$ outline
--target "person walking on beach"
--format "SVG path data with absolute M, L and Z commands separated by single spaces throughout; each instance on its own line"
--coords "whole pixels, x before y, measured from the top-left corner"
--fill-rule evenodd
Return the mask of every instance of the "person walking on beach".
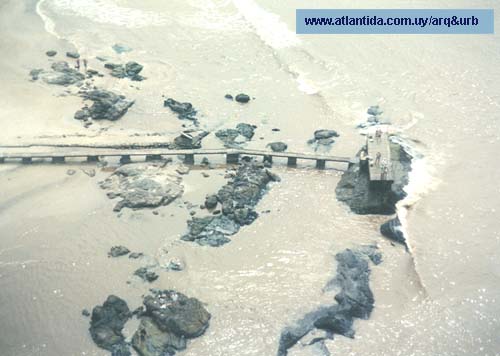
M 380 165 L 381 153 L 379 152 L 378 151 L 376 155 L 375 164 L 376 166 Z
M 386 166 L 385 165 L 382 169 L 381 176 L 381 180 L 386 180 L 387 178 L 388 171 L 388 167 Z
M 85 72 L 87 71 L 87 67 L 88 63 L 87 59 L 83 59 L 83 63 Z
M 375 134 L 376 138 L 376 142 L 379 143 L 380 143 L 381 138 L 382 134 L 381 130 L 379 129 L 377 129 Z
M 75 67 L 79 72 L 80 68 L 80 60 L 78 59 L 77 58 Z

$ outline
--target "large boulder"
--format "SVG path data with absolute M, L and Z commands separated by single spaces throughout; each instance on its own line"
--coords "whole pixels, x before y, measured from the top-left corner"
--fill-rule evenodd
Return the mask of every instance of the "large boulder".
M 236 95 L 235 100 L 240 103 L 248 103 L 250 101 L 250 97 L 246 94 L 242 94 L 244 93 Z
M 145 78 L 138 74 L 143 70 L 143 66 L 136 62 L 130 61 L 124 65 L 120 64 L 112 63 L 105 63 L 104 67 L 111 70 L 110 75 L 114 77 L 121 78 L 129 78 L 135 81 L 141 81 Z
M 286 143 L 280 142 L 274 142 L 270 143 L 266 146 L 270 147 L 273 152 L 282 152 L 286 151 L 288 147 Z
M 134 335 L 132 341 L 133 346 L 140 356 L 158 356 L 173 355 L 176 351 L 180 351 L 185 349 L 187 345 L 187 340 L 201 336 L 208 327 L 211 316 L 200 301 L 195 298 L 190 298 L 183 294 L 172 290 L 152 290 L 152 295 L 145 296 L 143 303 L 146 309 L 141 317 L 141 322 L 138 329 Z
M 119 168 L 105 180 L 99 184 L 102 189 L 108 190 L 108 197 L 112 199 L 119 197 L 123 199 L 116 204 L 114 210 L 119 211 L 125 207 L 136 209 L 143 208 L 150 208 L 168 204 L 183 194 L 182 179 L 176 171 L 176 166 L 168 166 L 166 162 L 152 162 L 150 163 L 133 163 L 124 165 Z
M 100 347 L 110 351 L 123 349 L 125 347 L 125 339 L 122 333 L 123 328 L 125 324 L 131 316 L 131 313 L 126 302 L 117 296 L 110 295 L 102 306 L 97 306 L 93 309 L 91 318 L 89 331 L 94 342 Z
M 88 109 L 88 113 L 93 120 L 107 120 L 114 121 L 119 119 L 126 114 L 128 110 L 134 103 L 134 101 L 127 100 L 125 96 L 116 94 L 107 90 L 97 89 L 82 93 L 83 98 L 92 102 L 92 106 Z
M 394 218 L 389 220 L 380 226 L 380 231 L 382 235 L 388 238 L 393 241 L 397 242 L 406 246 L 406 240 L 403 232 L 401 223 L 398 216 Z

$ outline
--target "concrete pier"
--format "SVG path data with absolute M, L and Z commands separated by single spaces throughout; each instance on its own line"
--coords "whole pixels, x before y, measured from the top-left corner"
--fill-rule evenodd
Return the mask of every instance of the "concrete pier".
M 194 154 L 185 154 L 184 157 L 184 163 L 188 165 L 194 165 L 195 160 L 194 158 Z
M 229 153 L 227 154 L 226 155 L 226 163 L 229 164 L 237 164 L 239 161 L 239 153 Z
M 126 164 L 131 162 L 131 156 L 129 155 L 121 155 L 120 162 L 122 164 Z
M 326 165 L 326 161 L 324 160 L 319 159 L 317 160 L 316 161 L 316 168 L 321 170 L 325 169 Z
M 297 165 L 297 158 L 295 157 L 288 157 L 287 164 L 287 166 L 292 167 L 296 167 Z
M 146 162 L 162 160 L 162 156 L 161 155 L 157 155 L 153 154 L 154 155 L 146 155 L 145 159 L 146 161 Z
M 87 156 L 87 162 L 97 162 L 99 161 L 99 157 L 98 156 L 94 156 L 90 155 L 92 156 Z
M 52 157 L 52 163 L 56 164 L 60 163 L 64 163 L 65 161 L 65 157 Z

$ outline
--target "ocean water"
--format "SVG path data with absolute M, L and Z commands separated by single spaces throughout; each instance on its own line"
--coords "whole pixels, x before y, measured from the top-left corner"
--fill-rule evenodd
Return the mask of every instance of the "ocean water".
M 256 138 L 248 147 L 262 148 L 270 141 L 285 141 L 292 151 L 312 151 L 306 142 L 317 128 L 329 128 L 341 132 L 331 154 L 352 156 L 365 141 L 356 125 L 366 119 L 366 107 L 377 104 L 414 157 L 407 198 L 397 205 L 408 241 L 409 251 L 391 244 L 379 235 L 378 227 L 386 217 L 354 215 L 333 196 L 340 172 L 276 168 L 284 182 L 274 185 L 258 207 L 270 210 L 221 249 L 209 249 L 178 242 L 188 214 L 177 205 L 163 209 L 164 220 L 153 219 L 146 213 L 128 213 L 119 219 L 111 212 L 112 203 L 84 175 L 72 182 L 61 167 L 4 168 L 0 180 L 13 188 L 1 193 L 0 228 L 5 231 L 0 247 L 0 295 L 1 315 L 0 349 L 7 355 L 100 355 L 105 353 L 94 346 L 87 333 L 88 321 L 79 316 L 80 309 L 102 303 L 109 293 L 119 294 L 135 307 L 148 287 L 136 282 L 126 285 L 134 266 L 104 257 L 111 243 L 124 243 L 166 260 L 171 255 L 182 256 L 188 266 L 186 273 L 161 275 L 160 287 L 176 288 L 205 302 L 213 317 L 208 333 L 192 342 L 184 355 L 275 355 L 281 328 L 329 298 L 321 289 L 334 273 L 334 253 L 359 244 L 379 243 L 385 262 L 373 268 L 371 282 L 377 306 L 370 320 L 355 322 L 356 339 L 338 337 L 327 345 L 332 355 L 500 356 L 500 261 L 500 199 L 498 153 L 500 146 L 500 71 L 498 64 L 500 45 L 499 36 L 381 36 L 298 36 L 294 34 L 295 8 L 429 7 L 428 1 L 337 1 L 333 6 L 331 1 L 217 0 L 39 0 L 35 6 L 43 28 L 60 41 L 72 43 L 94 68 L 101 65 L 94 56 L 104 56 L 120 62 L 134 60 L 145 65 L 144 75 L 148 78 L 137 91 L 123 81 L 109 80 L 106 86 L 136 99 L 136 104 L 119 125 L 127 132 L 160 130 L 174 134 L 180 127 L 174 123 L 161 121 L 170 114 L 161 106 L 162 94 L 193 103 L 199 111 L 202 128 L 211 130 L 233 127 L 240 121 L 257 125 Z M 500 8 L 495 1 L 443 1 L 433 1 L 433 8 Z M 199 178 L 188 182 L 187 199 L 197 201 L 223 183 L 221 177 L 201 188 Z M 255 98 L 249 106 L 237 106 L 223 98 L 224 94 L 244 92 Z M 131 47 L 133 51 L 117 55 L 111 47 L 117 42 Z M 69 210 L 67 195 L 82 196 Z M 293 355 L 309 355 L 299 347 L 293 350 Z M 208 138 L 207 147 L 215 147 L 218 141 Z M 27 172 L 41 177 L 34 184 Z

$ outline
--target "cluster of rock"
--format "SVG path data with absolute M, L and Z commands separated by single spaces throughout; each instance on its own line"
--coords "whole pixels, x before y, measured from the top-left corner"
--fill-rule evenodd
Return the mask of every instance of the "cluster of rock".
M 130 61 L 125 64 L 105 63 L 104 67 L 111 70 L 110 75 L 117 78 L 128 78 L 134 81 L 141 81 L 145 79 L 144 77 L 139 74 L 143 69 L 142 65 L 134 61 Z
M 203 217 L 193 217 L 188 223 L 188 232 L 181 238 L 186 241 L 194 241 L 201 245 L 220 246 L 230 241 L 228 237 L 237 233 L 241 226 L 250 224 L 259 216 L 254 208 L 265 192 L 269 183 L 279 181 L 279 177 L 266 169 L 262 163 L 258 163 L 252 160 L 242 162 L 233 178 L 215 194 L 207 197 L 205 203 L 205 209 L 214 210 L 219 205 L 221 206 L 220 214 Z
M 240 103 L 248 103 L 250 100 L 250 96 L 249 96 L 246 94 L 245 94 L 242 93 L 235 96 L 237 97 L 233 98 L 233 95 L 229 94 L 226 94 L 225 97 L 226 99 L 231 100 L 235 99 L 234 100 Z
M 91 120 L 105 120 L 116 121 L 126 114 L 129 108 L 134 104 L 134 100 L 127 100 L 125 96 L 116 94 L 110 91 L 98 89 L 87 91 L 82 91 L 81 95 L 84 99 L 92 102 L 92 104 L 89 108 L 86 104 L 82 109 L 77 111 L 74 116 L 75 119 L 84 121 Z
M 174 200 L 183 194 L 183 187 L 181 184 L 182 179 L 175 170 L 175 167 L 168 166 L 168 161 L 163 162 L 133 163 L 124 165 L 120 167 L 104 181 L 100 182 L 101 188 L 109 191 L 106 195 L 111 199 L 122 198 L 114 207 L 114 211 L 119 211 L 125 207 L 135 209 L 147 207 L 151 208 L 169 204 Z
M 308 144 L 317 146 L 319 145 L 328 146 L 334 143 L 336 141 L 332 138 L 335 137 L 339 137 L 339 135 L 336 130 L 321 129 L 320 130 L 316 130 L 314 133 L 314 137 L 312 139 L 308 140 Z
M 171 98 L 167 98 L 164 102 L 164 107 L 168 107 L 174 112 L 178 114 L 178 118 L 182 120 L 188 120 L 193 121 L 196 125 L 198 121 L 196 117 L 197 111 L 191 103 L 187 102 L 183 103 L 175 100 Z
M 321 354 L 329 354 L 326 349 L 325 340 L 332 340 L 335 334 L 351 338 L 354 337 L 353 323 L 355 319 L 368 319 L 374 307 L 374 297 L 369 285 L 370 269 L 369 260 L 378 265 L 382 260 L 381 255 L 375 246 L 364 246 L 355 250 L 347 249 L 336 255 L 337 265 L 337 273 L 335 278 L 328 284 L 327 289 L 333 289 L 340 290 L 334 297 L 336 304 L 321 306 L 315 310 L 308 313 L 294 325 L 287 327 L 282 331 L 277 356 L 286 356 L 290 348 L 315 348 Z
M 34 69 L 30 71 L 31 78 L 35 81 L 40 79 L 48 84 L 55 85 L 59 85 L 66 86 L 76 84 L 82 82 L 87 77 L 82 73 L 75 69 L 70 67 L 68 63 L 64 61 L 60 61 L 52 63 L 50 71 L 42 69 Z
M 140 320 L 140 324 L 132 339 L 131 344 L 140 356 L 172 356 L 178 351 L 185 350 L 187 346 L 187 340 L 201 336 L 208 328 L 211 315 L 197 298 L 190 298 L 183 294 L 172 290 L 151 290 L 151 295 L 146 296 L 143 300 L 144 308 L 139 308 L 135 313 Z M 93 309 L 89 330 L 93 340 L 99 347 L 111 351 L 113 356 L 131 356 L 130 350 L 122 331 L 125 324 L 133 315 L 130 311 L 126 302 L 118 297 L 110 295 L 102 306 L 97 306 Z
M 245 123 L 238 123 L 235 129 L 223 129 L 216 131 L 215 135 L 223 142 L 225 147 L 231 148 L 235 148 L 240 147 L 240 145 L 249 141 L 253 138 L 255 132 L 256 126 Z

